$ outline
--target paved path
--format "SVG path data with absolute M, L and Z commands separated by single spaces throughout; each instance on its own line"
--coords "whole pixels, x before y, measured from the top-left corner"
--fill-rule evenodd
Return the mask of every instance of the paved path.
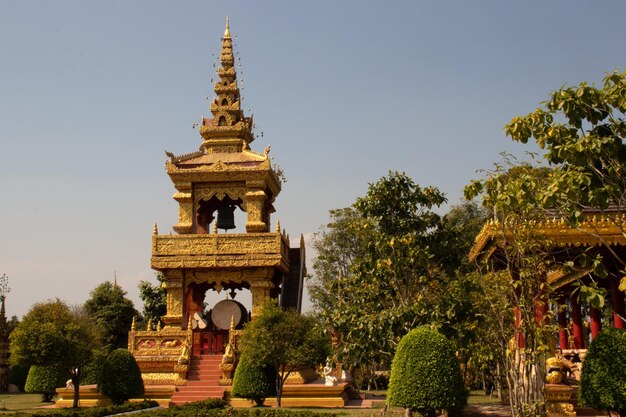
M 491 403 L 487 404 L 480 404 L 470 405 L 466 406 L 462 413 L 464 417 L 510 417 L 511 415 L 510 406 L 498 403 Z

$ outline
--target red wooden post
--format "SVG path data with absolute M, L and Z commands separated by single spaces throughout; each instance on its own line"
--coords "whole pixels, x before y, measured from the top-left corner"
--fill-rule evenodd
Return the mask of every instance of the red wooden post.
M 598 335 L 601 330 L 601 312 L 598 308 L 590 307 L 590 326 L 591 330 L 592 340 Z
M 574 349 L 584 349 L 585 345 L 583 335 L 583 326 L 581 314 L 581 308 L 576 296 L 572 296 L 570 300 L 572 311 L 572 322 L 574 342 Z

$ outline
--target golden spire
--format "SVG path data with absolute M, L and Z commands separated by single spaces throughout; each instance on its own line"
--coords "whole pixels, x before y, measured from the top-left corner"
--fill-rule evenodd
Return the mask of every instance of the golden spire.
M 219 152 L 242 152 L 254 138 L 252 133 L 253 117 L 245 117 L 241 108 L 241 97 L 234 63 L 233 44 L 230 33 L 229 22 L 227 17 L 224 34 L 221 39 L 222 43 L 220 55 L 220 65 L 217 71 L 218 78 L 214 85 L 215 98 L 211 103 L 210 108 L 213 118 L 202 118 L 200 129 L 200 133 L 205 142 L 200 147 L 206 149 L 208 153 Z
M 227 15 L 226 20 L 226 24 L 224 33 L 223 38 L 230 38 L 229 22 L 229 18 Z

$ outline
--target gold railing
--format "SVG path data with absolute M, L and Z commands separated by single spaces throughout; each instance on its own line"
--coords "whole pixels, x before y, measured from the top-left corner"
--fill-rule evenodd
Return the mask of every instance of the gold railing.
M 286 237 L 279 233 L 248 233 L 243 234 L 165 235 L 153 235 L 153 256 L 157 257 L 164 256 L 182 256 L 205 255 L 211 254 L 220 255 L 277 255 L 288 256 L 289 245 Z

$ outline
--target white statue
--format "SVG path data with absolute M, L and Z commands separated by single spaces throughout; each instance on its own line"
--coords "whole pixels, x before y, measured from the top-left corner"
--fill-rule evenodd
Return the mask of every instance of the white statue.
M 335 386 L 337 383 L 337 378 L 331 374 L 333 374 L 333 372 L 332 361 L 328 357 L 326 364 L 326 365 L 323 370 L 323 372 L 325 379 L 325 385 L 328 386 Z

